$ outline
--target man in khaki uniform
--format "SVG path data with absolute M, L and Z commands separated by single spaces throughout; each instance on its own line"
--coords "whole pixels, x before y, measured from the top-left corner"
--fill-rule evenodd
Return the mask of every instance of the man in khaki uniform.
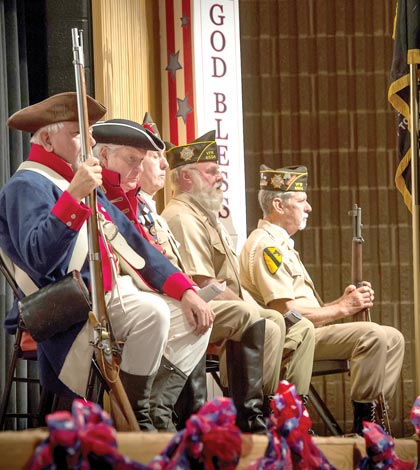
M 158 131 L 148 123 L 143 127 L 133 121 L 115 119 L 101 123 L 93 128 L 93 133 L 97 142 L 95 153 L 100 160 L 103 167 L 103 184 L 107 196 L 129 218 L 144 237 L 171 260 L 179 269 L 184 270 L 176 242 L 165 221 L 157 215 L 155 202 L 152 197 L 164 184 L 166 169 L 168 165 L 162 149 L 147 149 L 142 131 L 154 132 Z M 277 386 L 284 336 L 284 324 L 283 330 L 274 323 L 260 319 L 257 306 L 249 306 L 243 302 L 227 301 L 213 301 L 209 304 L 215 308 L 216 328 L 209 341 L 223 344 L 226 339 L 247 346 L 253 340 L 253 353 L 260 363 L 260 367 L 253 371 L 252 377 L 238 371 L 233 378 L 239 395 L 234 393 L 233 397 L 238 410 L 238 424 L 243 432 L 265 432 L 265 425 L 261 415 L 255 404 L 255 399 L 259 397 L 262 402 L 264 385 L 264 392 L 268 395 L 273 394 Z M 192 412 L 196 412 L 206 400 L 206 386 L 205 355 L 203 360 L 199 362 L 191 374 L 182 380 L 179 372 L 167 361 L 161 365 L 156 379 L 160 385 L 153 388 L 152 394 L 155 399 L 165 405 L 165 414 L 161 405 L 157 413 L 153 407 L 151 413 L 156 429 L 169 431 L 171 412 L 167 403 L 173 403 L 184 388 L 176 409 L 178 416 L 177 424 L 181 427 Z M 127 165 L 136 155 L 135 178 L 127 178 L 134 173 Z M 244 390 L 251 392 L 246 403 L 240 400 L 244 397 Z M 261 365 L 264 357 L 264 369 Z M 226 345 L 228 350 L 233 346 Z
M 291 237 L 299 230 L 303 230 L 312 209 L 307 200 L 307 171 L 305 167 L 292 167 L 275 170 L 262 166 L 259 200 L 264 216 L 246 242 L 240 256 L 240 269 L 241 281 L 260 305 L 265 305 L 282 313 L 294 308 L 315 325 L 315 360 L 338 359 L 350 359 L 351 375 L 351 397 L 353 401 L 354 415 L 353 432 L 361 433 L 363 420 L 371 421 L 381 392 L 386 400 L 394 394 L 399 378 L 404 356 L 404 339 L 401 333 L 394 328 L 370 322 L 352 322 L 332 324 L 338 320 L 351 317 L 360 311 L 373 306 L 374 293 L 369 283 L 357 288 L 353 285 L 347 286 L 342 296 L 326 305 L 320 300 L 313 283 L 301 260 Z
M 171 170 L 171 180 L 174 196 L 162 213 L 180 246 L 180 253 L 187 273 L 202 287 L 216 280 L 226 281 L 227 289 L 217 298 L 222 300 L 239 301 L 246 299 L 248 304 L 254 301 L 240 285 L 238 261 L 230 238 L 219 219 L 218 214 L 222 210 L 223 193 L 221 189 L 222 177 L 219 171 L 217 149 L 215 142 L 215 132 L 213 131 L 191 143 L 167 149 L 166 153 Z M 292 325 L 286 335 L 283 354 L 284 362 L 284 370 L 281 377 L 295 384 L 299 394 L 306 396 L 309 389 L 313 362 L 314 342 L 314 328 L 310 322 Z M 280 326 L 284 324 L 284 317 L 275 310 L 258 307 L 259 317 L 272 320 Z

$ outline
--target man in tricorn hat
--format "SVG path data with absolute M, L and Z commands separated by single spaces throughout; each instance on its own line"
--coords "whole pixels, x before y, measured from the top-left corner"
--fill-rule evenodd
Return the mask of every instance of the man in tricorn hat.
M 158 136 L 157 128 L 151 121 L 150 117 L 147 113 L 142 126 L 133 121 L 115 119 L 93 125 L 93 135 L 97 143 L 94 150 L 103 167 L 103 183 L 107 197 L 122 210 L 138 229 L 156 248 L 164 252 L 177 267 L 183 270 L 183 266 L 176 246 L 176 242 L 167 227 L 163 228 L 164 221 L 157 214 L 153 195 L 164 186 L 165 174 L 168 165 L 162 148 L 151 148 L 146 137 L 151 132 Z M 264 375 L 261 368 L 256 370 L 252 378 L 242 374 L 236 362 L 231 365 L 238 378 L 233 396 L 238 412 L 237 422 L 243 432 L 256 432 L 265 431 L 265 425 L 261 415 L 251 406 L 241 407 L 242 402 L 234 399 L 243 394 L 244 389 L 251 390 L 255 382 L 258 388 L 257 393 L 261 395 L 263 390 L 262 383 L 264 376 L 266 389 L 273 393 L 277 385 L 282 348 L 282 332 L 278 326 L 271 322 L 265 325 L 254 306 L 248 306 L 242 301 L 212 301 L 210 304 L 216 316 L 210 340 L 222 344 L 227 338 L 237 342 L 243 341 L 257 329 L 266 329 L 258 346 L 264 350 Z M 183 427 L 190 414 L 196 412 L 206 400 L 206 388 L 205 355 L 188 378 L 164 358 L 156 378 L 159 387 L 153 387 L 151 416 L 156 428 L 163 431 L 173 431 L 172 415 L 175 403 L 182 390 L 182 396 L 177 405 L 176 410 L 178 427 Z M 139 156 L 137 167 L 130 167 L 126 162 L 135 155 Z M 141 191 L 133 179 L 129 185 L 129 178 L 136 176 L 141 186 Z
M 71 92 L 59 94 L 17 112 L 8 119 L 8 127 L 33 133 L 30 155 L 0 192 L 0 247 L 20 271 L 39 288 L 60 279 L 71 269 L 78 269 L 88 287 L 92 288 L 90 281 L 87 244 L 83 235 L 91 211 L 83 199 L 102 184 L 102 169 L 96 157 L 88 157 L 85 162 L 80 162 L 80 138 L 77 109 L 77 95 Z M 176 268 L 144 239 L 125 216 L 98 190 L 98 216 L 105 235 L 101 237 L 101 260 L 107 307 L 115 338 L 124 342 L 120 367 L 120 376 L 141 428 L 145 430 L 154 430 L 149 414 L 149 397 L 154 378 L 164 353 L 188 375 L 205 352 L 214 315 L 206 303 L 197 295 L 194 283 Z M 88 338 L 78 344 L 75 357 L 71 347 L 80 337 L 79 333 L 89 329 L 89 324 L 82 323 L 39 344 L 38 349 L 42 384 L 55 393 L 84 396 L 93 350 Z M 87 97 L 89 124 L 93 124 L 105 114 L 106 110 L 99 102 Z M 16 304 L 6 320 L 8 329 L 11 333 L 16 329 L 18 317 Z M 155 146 L 164 145 L 159 139 L 152 137 Z M 25 285 L 18 284 L 24 293 Z
M 240 269 L 241 281 L 260 305 L 265 305 L 284 313 L 293 308 L 300 312 L 304 317 L 302 321 L 311 321 L 315 327 L 315 360 L 340 359 L 350 359 L 351 397 L 353 401 L 354 415 L 353 432 L 361 434 L 364 421 L 372 421 L 380 393 L 388 400 L 395 392 L 404 357 L 404 339 L 401 333 L 392 327 L 379 325 L 373 322 L 356 322 L 334 323 L 344 318 L 350 318 L 360 311 L 373 306 L 374 291 L 368 282 L 357 288 L 353 285 L 346 286 L 342 297 L 324 305 L 316 291 L 315 287 L 294 246 L 293 235 L 305 228 L 312 209 L 307 199 L 307 168 L 302 166 L 287 167 L 275 170 L 262 166 L 258 199 L 264 217 L 246 241 L 240 256 Z
M 226 280 L 227 288 L 219 299 L 254 302 L 240 283 L 238 260 L 230 238 L 219 218 L 223 205 L 222 176 L 219 170 L 217 145 L 215 139 L 215 132 L 212 131 L 188 144 L 168 147 L 166 153 L 171 170 L 171 183 L 174 196 L 162 213 L 175 237 L 180 244 L 180 251 L 186 272 L 202 287 L 215 280 Z M 309 389 L 313 359 L 314 345 L 313 327 L 309 322 L 290 325 L 286 334 L 283 355 L 282 370 L 279 377 L 294 383 L 299 394 L 306 395 Z M 259 307 L 258 312 L 260 317 L 275 322 L 281 327 L 285 321 L 282 315 L 272 309 Z

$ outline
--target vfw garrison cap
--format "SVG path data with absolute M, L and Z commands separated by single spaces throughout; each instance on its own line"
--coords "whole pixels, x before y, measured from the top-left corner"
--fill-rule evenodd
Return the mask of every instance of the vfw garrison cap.
M 287 191 L 305 192 L 307 188 L 307 184 L 308 174 L 306 166 L 294 166 L 286 167 L 274 170 L 264 165 L 260 165 L 260 189 L 264 190 L 289 192 Z
M 40 102 L 22 109 L 13 114 L 7 121 L 9 127 L 23 131 L 34 133 L 39 129 L 50 124 L 67 121 L 78 121 L 77 95 L 76 92 L 67 92 L 54 95 Z M 87 95 L 88 117 L 90 125 L 96 122 L 104 116 L 107 110 L 103 105 L 91 97 Z
M 218 162 L 218 153 L 217 144 L 215 139 L 216 131 L 212 130 L 188 144 L 178 146 L 168 143 L 167 146 L 166 155 L 170 169 L 173 169 L 183 165 L 200 162 Z
M 134 121 L 123 119 L 112 119 L 104 122 L 99 122 L 92 126 L 93 136 L 97 143 L 121 145 L 144 149 L 147 150 L 161 151 L 165 150 L 165 143 L 156 135 L 151 131 Z

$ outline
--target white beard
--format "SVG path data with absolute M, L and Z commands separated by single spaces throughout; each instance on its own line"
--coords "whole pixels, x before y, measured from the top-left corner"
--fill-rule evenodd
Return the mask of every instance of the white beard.
M 211 188 L 205 187 L 199 175 L 191 171 L 191 176 L 193 181 L 193 185 L 191 189 L 190 193 L 194 195 L 195 200 L 203 207 L 208 210 L 217 214 L 222 211 L 223 207 L 223 192 L 220 188 L 220 185 L 215 185 Z

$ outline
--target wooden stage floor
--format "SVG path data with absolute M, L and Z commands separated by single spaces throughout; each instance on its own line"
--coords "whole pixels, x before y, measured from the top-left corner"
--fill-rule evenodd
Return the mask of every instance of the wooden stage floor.
M 47 437 L 47 432 L 41 429 L 13 432 L 9 431 L 0 432 L 0 470 L 17 470 L 28 468 L 32 453 L 38 444 Z M 315 442 L 330 462 L 338 470 L 352 470 L 365 453 L 365 444 L 362 438 L 336 437 L 316 437 Z M 171 438 L 173 434 L 123 433 L 117 433 L 118 450 L 123 454 L 145 464 L 162 451 Z M 247 436 L 246 446 L 247 450 L 241 459 L 237 469 L 242 470 L 264 454 L 267 444 L 267 437 L 258 435 Z M 417 462 L 417 441 L 413 439 L 395 439 L 395 452 L 399 458 Z

